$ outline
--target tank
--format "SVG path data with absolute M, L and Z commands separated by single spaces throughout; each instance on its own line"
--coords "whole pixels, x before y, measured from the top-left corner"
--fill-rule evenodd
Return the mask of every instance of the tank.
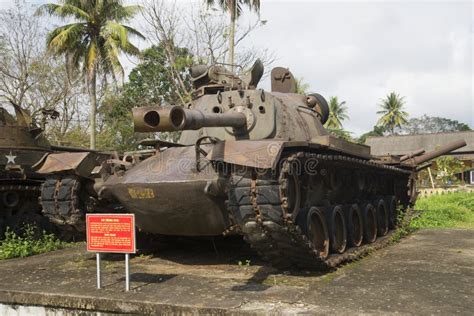
M 32 166 L 41 159 L 44 155 L 52 150 L 49 143 L 42 134 L 42 130 L 32 122 L 32 120 L 28 113 L 15 104 L 0 106 L 0 236 L 3 236 L 6 226 L 16 229 L 25 222 L 34 223 L 46 223 L 42 220 L 41 209 L 38 203 L 38 199 L 41 185 L 44 180 L 43 176 L 33 171 Z
M 262 63 L 258 60 L 246 76 L 240 77 L 219 65 L 193 67 L 190 71 L 194 87 L 193 100 L 184 106 L 162 107 L 146 107 L 134 109 L 134 124 L 136 132 L 180 132 L 180 137 L 177 143 L 154 139 L 145 141 L 141 144 L 152 148 L 147 151 L 131 153 L 113 161 L 109 160 L 100 184 L 96 182 L 95 189 L 100 200 L 107 201 L 115 200 L 123 207 L 123 211 L 135 213 L 138 230 L 148 233 L 178 236 L 208 236 L 239 234 L 265 259 L 278 268 L 294 268 L 318 270 L 334 267 L 370 249 L 373 243 L 384 239 L 397 226 L 398 210 L 405 209 L 416 201 L 416 174 L 433 158 L 465 145 L 464 141 L 448 144 L 436 151 L 426 153 L 419 151 L 405 157 L 371 155 L 370 147 L 346 141 L 330 134 L 323 126 L 329 115 L 328 104 L 322 96 L 316 93 L 305 95 L 296 94 L 294 77 L 288 69 L 280 67 L 271 70 L 271 92 L 256 88 L 263 73 Z
M 27 112 L 18 105 L 12 104 L 0 106 L 0 236 L 3 237 L 6 226 L 18 232 L 24 225 L 28 223 L 39 228 L 39 233 L 43 230 L 53 231 L 66 240 L 83 236 L 85 227 L 83 223 L 76 225 L 65 225 L 54 216 L 67 211 L 77 217 L 82 215 L 83 210 L 96 195 L 92 187 L 95 182 L 93 170 L 100 167 L 102 161 L 112 156 L 109 154 L 100 153 L 86 149 L 51 145 L 44 135 L 42 128 L 38 127 Z M 37 167 L 44 166 L 50 155 L 54 160 L 48 160 L 49 172 L 40 172 Z M 52 109 L 43 113 L 52 117 L 57 117 L 58 113 Z M 61 173 L 54 173 L 55 169 L 60 168 Z M 74 168 L 74 172 L 70 172 L 69 168 Z

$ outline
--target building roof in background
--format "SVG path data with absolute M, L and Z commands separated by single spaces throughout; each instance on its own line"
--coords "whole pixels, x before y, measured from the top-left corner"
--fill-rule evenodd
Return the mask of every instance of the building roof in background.
M 424 149 L 427 151 L 432 151 L 445 144 L 462 139 L 466 141 L 467 145 L 453 152 L 455 157 L 466 156 L 466 155 L 474 157 L 474 131 L 467 131 L 463 132 L 450 132 L 430 134 L 404 135 L 385 136 L 377 137 L 368 137 L 365 144 L 371 146 L 371 155 L 384 155 L 388 154 L 397 155 L 403 155 L 414 151 L 418 149 Z

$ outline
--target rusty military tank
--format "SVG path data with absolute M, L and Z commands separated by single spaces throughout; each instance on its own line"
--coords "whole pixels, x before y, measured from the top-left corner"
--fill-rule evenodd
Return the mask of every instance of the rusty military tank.
M 149 140 L 141 143 L 154 148 L 144 156 L 137 152 L 119 160 L 107 161 L 102 178 L 95 186 L 99 200 L 117 200 L 125 211 L 135 213 L 137 228 L 151 234 L 191 236 L 212 236 L 224 234 L 240 234 L 265 259 L 278 268 L 326 269 L 355 258 L 354 254 L 387 235 L 396 227 L 398 211 L 414 203 L 416 196 L 416 174 L 431 159 L 463 146 L 463 141 L 447 145 L 434 152 L 418 152 L 405 157 L 391 156 L 374 157 L 370 152 L 370 147 L 340 139 L 329 133 L 323 126 L 329 115 L 328 104 L 320 94 L 299 95 L 295 93 L 295 81 L 289 69 L 278 67 L 271 71 L 272 92 L 256 89 L 263 72 L 263 66 L 258 60 L 246 76 L 239 77 L 221 65 L 193 67 L 190 71 L 194 87 L 193 100 L 184 106 L 162 107 L 144 107 L 134 109 L 134 124 L 136 132 L 181 132 L 178 143 L 173 143 L 160 140 Z
M 25 222 L 39 224 L 46 224 L 41 215 L 41 209 L 38 203 L 41 185 L 44 180 L 43 176 L 35 172 L 31 167 L 47 153 L 52 151 L 51 146 L 42 133 L 42 129 L 35 125 L 28 113 L 15 103 L 0 106 L 0 234 L 2 238 L 6 226 L 16 229 Z
M 44 211 L 46 205 L 52 204 L 48 199 L 48 193 L 63 198 L 53 205 L 60 210 L 64 209 L 68 201 L 75 203 L 84 203 L 94 197 L 94 192 L 86 187 L 80 189 L 76 183 L 64 181 L 64 185 L 56 187 L 53 181 L 56 175 L 37 172 L 37 165 L 43 165 L 43 161 L 51 154 L 68 157 L 78 155 L 82 157 L 90 157 L 93 153 L 94 168 L 99 160 L 111 156 L 84 149 L 52 145 L 44 135 L 43 130 L 33 120 L 29 113 L 15 103 L 0 105 L 0 236 L 3 236 L 4 231 L 7 226 L 16 231 L 26 223 L 51 231 L 58 232 L 55 221 L 51 219 L 48 212 Z M 84 186 L 92 176 L 92 169 L 87 169 L 87 159 L 82 159 L 82 166 L 76 166 L 83 176 L 82 182 Z M 48 115 L 54 119 L 59 115 L 55 110 L 42 110 L 44 116 Z M 68 227 L 69 236 L 82 232 L 82 228 L 75 230 Z M 63 163 L 74 163 L 74 160 L 67 160 Z M 68 174 L 62 174 L 63 178 Z

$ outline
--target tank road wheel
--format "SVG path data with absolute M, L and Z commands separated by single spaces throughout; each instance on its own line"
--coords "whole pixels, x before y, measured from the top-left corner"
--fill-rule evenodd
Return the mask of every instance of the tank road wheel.
M 347 237 L 348 245 L 354 247 L 358 247 L 362 245 L 363 239 L 363 225 L 364 227 L 363 220 L 361 210 L 357 204 L 353 204 L 348 208 L 347 217 L 347 230 L 348 232 Z
M 374 205 L 376 205 L 377 215 L 377 232 L 378 236 L 384 236 L 388 233 L 389 215 L 385 203 L 383 199 L 379 199 L 374 202 Z
M 364 205 L 363 210 L 363 214 L 364 230 L 363 228 L 364 234 L 364 239 L 365 243 L 372 243 L 376 240 L 377 236 L 377 212 L 375 208 L 371 203 L 368 203 Z
M 279 181 L 280 185 L 280 196 L 283 208 L 288 216 L 295 220 L 297 216 L 300 209 L 301 201 L 301 185 L 299 176 L 301 168 L 297 165 L 296 161 L 288 161 L 288 164 L 284 164 L 283 168 L 282 168 Z
M 347 242 L 347 238 L 346 223 L 342 206 L 337 205 L 327 213 L 329 238 L 330 242 L 330 247 L 332 252 L 341 254 L 346 250 Z
M 324 213 L 324 210 L 316 207 L 313 207 L 309 210 L 307 218 L 308 236 L 314 247 L 318 252 L 320 257 L 323 259 L 327 258 L 329 251 L 329 236 Z
M 395 196 L 388 196 L 386 198 L 385 197 L 386 207 L 388 211 L 388 223 L 389 229 L 393 229 L 396 227 L 397 223 L 397 204 Z
M 2 200 L 3 204 L 6 208 L 13 209 L 17 207 L 20 203 L 20 197 L 17 191 L 7 191 L 2 194 Z

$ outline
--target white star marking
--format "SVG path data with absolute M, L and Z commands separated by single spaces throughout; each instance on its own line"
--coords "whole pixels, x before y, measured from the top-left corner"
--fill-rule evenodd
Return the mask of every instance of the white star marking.
M 15 164 L 15 160 L 17 157 L 18 156 L 13 156 L 12 152 L 10 150 L 10 154 L 5 156 L 7 159 L 7 164 L 12 163 L 10 164 Z

